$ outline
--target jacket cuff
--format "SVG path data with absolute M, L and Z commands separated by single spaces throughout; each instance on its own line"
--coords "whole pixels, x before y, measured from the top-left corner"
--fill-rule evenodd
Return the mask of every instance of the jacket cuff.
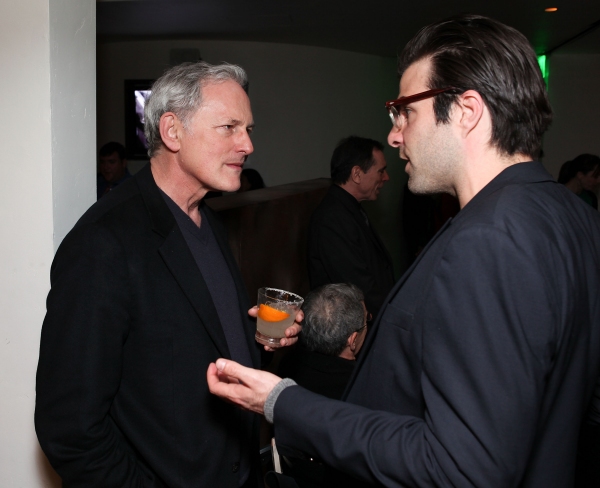
M 264 415 L 266 420 L 272 425 L 274 421 L 274 409 L 277 399 L 282 391 L 287 387 L 297 385 L 295 381 L 289 378 L 284 378 L 272 389 L 267 398 L 264 405 Z

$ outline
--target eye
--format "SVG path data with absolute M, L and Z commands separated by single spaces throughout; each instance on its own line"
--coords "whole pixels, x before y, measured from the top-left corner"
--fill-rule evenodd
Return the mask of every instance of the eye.
M 246 129 L 248 134 L 252 134 L 252 133 L 254 129 L 254 127 L 247 127 L 247 129 Z

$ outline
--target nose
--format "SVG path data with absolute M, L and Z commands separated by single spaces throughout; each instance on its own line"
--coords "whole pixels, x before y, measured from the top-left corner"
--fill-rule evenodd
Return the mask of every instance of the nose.
M 252 142 L 249 133 L 246 131 L 242 131 L 242 132 L 238 146 L 238 150 L 241 152 L 245 153 L 247 155 L 251 154 L 254 150 Z
M 396 148 L 400 147 L 400 145 L 404 143 L 403 142 L 402 130 L 397 128 L 394 124 L 388 135 L 388 144 L 393 147 Z
M 388 173 L 387 170 L 384 170 L 383 175 L 382 181 L 385 182 L 389 180 L 390 178 Z

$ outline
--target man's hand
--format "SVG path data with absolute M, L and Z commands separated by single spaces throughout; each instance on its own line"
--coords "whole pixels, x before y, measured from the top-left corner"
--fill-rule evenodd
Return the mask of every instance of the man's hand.
M 289 327 L 285 331 L 285 338 L 280 339 L 280 346 L 290 346 L 296 343 L 298 339 L 298 334 L 302 331 L 302 326 L 300 325 L 304 318 L 303 312 L 299 310 L 296 315 L 294 323 Z M 259 308 L 257 305 L 248 310 L 249 315 L 255 318 L 257 317 Z M 264 346 L 265 350 L 272 352 L 277 350 L 268 346 Z
M 255 413 L 263 414 L 265 402 L 269 394 L 281 378 L 267 372 L 245 367 L 233 361 L 220 358 L 216 362 L 209 365 L 207 372 L 207 380 L 210 392 L 220 397 Z

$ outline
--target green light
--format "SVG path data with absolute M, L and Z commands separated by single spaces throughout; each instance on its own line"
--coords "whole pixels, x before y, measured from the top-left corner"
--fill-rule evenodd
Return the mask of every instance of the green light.
M 541 55 L 537 57 L 537 60 L 544 80 L 546 84 L 547 86 L 548 84 L 549 71 L 548 68 L 547 59 L 546 55 Z

